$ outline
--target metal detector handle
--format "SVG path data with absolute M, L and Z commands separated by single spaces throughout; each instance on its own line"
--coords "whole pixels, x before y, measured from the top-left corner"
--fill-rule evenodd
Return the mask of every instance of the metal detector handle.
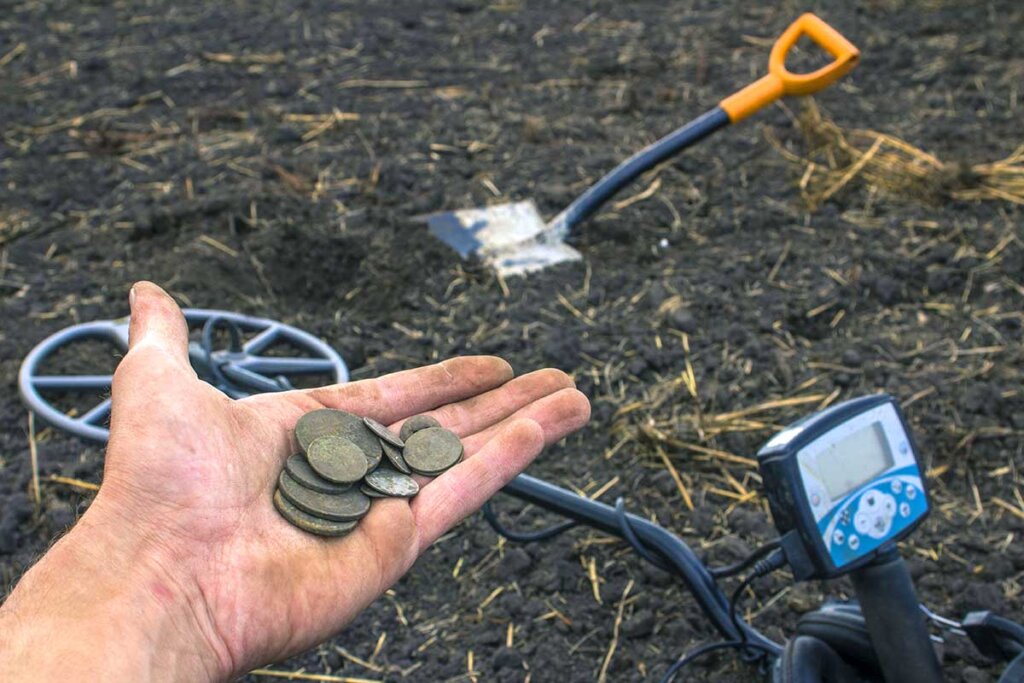
M 924 616 L 909 573 L 897 549 L 893 549 L 879 556 L 876 561 L 850 574 L 865 621 L 885 679 L 889 683 L 941 683 L 943 679 L 940 664 L 931 643 Z
M 853 69 L 859 61 L 859 49 L 835 29 L 812 13 L 805 13 L 787 28 L 774 44 L 769 57 L 769 74 L 720 102 L 720 106 L 728 115 L 731 122 L 736 123 L 784 96 L 813 94 L 830 86 Z M 805 35 L 835 58 L 832 62 L 810 73 L 804 74 L 794 74 L 785 67 L 785 59 L 799 38 Z

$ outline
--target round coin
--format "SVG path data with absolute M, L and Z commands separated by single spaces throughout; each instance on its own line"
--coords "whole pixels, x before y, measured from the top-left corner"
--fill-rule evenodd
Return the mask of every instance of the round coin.
M 317 474 L 310 465 L 305 455 L 297 454 L 291 456 L 286 460 L 285 469 L 299 484 L 309 489 L 323 493 L 342 493 L 350 488 L 352 484 L 339 484 L 331 482 Z
M 375 468 L 382 458 L 382 448 L 379 438 L 367 427 L 362 418 L 348 413 L 343 413 L 348 416 L 335 433 L 353 442 L 363 450 L 371 469 Z
M 404 448 L 404 441 L 396 434 L 380 422 L 368 417 L 364 417 L 363 420 L 365 425 L 383 442 L 388 443 L 398 448 Z
M 307 452 L 307 459 L 312 469 L 320 476 L 334 483 L 349 484 L 360 481 L 368 470 L 368 461 L 362 450 L 353 442 L 343 437 L 335 435 L 326 435 L 318 438 L 311 443 Z
M 406 441 L 414 433 L 421 430 L 434 427 L 441 427 L 441 425 L 435 418 L 425 415 L 417 415 L 409 418 L 405 421 L 400 429 L 399 437 L 402 441 Z
M 345 522 L 325 520 L 309 514 L 295 506 L 283 496 L 279 489 L 274 495 L 273 499 L 274 505 L 283 518 L 296 527 L 304 531 L 320 536 L 337 537 L 347 535 L 357 526 L 359 520 Z
M 360 485 L 360 490 L 367 496 L 371 498 L 383 498 L 388 496 L 383 493 L 377 491 L 364 483 Z
M 368 466 L 368 472 L 375 470 L 380 464 L 382 460 L 383 456 L 382 450 L 378 450 L 374 456 L 366 455 Z M 383 443 L 378 440 L 378 444 L 383 448 Z
M 323 519 L 334 521 L 351 521 L 360 519 L 369 511 L 370 499 L 356 488 L 337 494 L 326 494 L 312 491 L 301 486 L 286 471 L 282 471 L 278 483 L 280 491 L 284 497 L 301 510 Z
M 365 485 L 390 497 L 399 497 L 404 498 L 416 495 L 419 491 L 419 486 L 411 476 L 402 473 L 391 469 L 382 467 L 367 475 L 364 481 Z
M 329 409 L 320 409 L 305 414 L 298 421 L 295 428 L 295 434 L 301 448 L 305 452 L 311 443 L 317 438 L 325 435 L 339 433 L 343 426 L 354 421 L 362 422 L 358 417 L 344 411 Z
M 406 446 L 403 453 L 403 457 L 410 468 L 417 473 L 430 476 L 437 475 L 455 465 L 463 456 L 463 446 L 457 435 L 446 429 L 435 427 L 418 430 L 406 440 Z
M 411 470 L 405 462 L 401 449 L 396 448 L 387 442 L 382 441 L 383 452 L 392 466 L 399 471 L 405 474 L 411 474 Z

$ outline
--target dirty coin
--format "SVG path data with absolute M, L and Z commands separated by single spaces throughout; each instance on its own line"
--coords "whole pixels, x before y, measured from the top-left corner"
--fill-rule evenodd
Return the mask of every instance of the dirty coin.
M 334 521 L 352 521 L 360 519 L 369 511 L 370 499 L 355 487 L 339 494 L 325 494 L 309 490 L 300 485 L 286 471 L 282 471 L 278 482 L 280 491 L 286 499 L 304 511 L 321 518 Z
M 347 535 L 357 526 L 358 521 L 334 521 L 322 519 L 306 512 L 297 507 L 284 497 L 279 489 L 274 495 L 273 500 L 275 507 L 282 517 L 294 526 L 302 530 L 319 536 L 336 537 Z
M 460 461 L 463 455 L 463 446 L 457 435 L 447 429 L 432 427 L 415 432 L 406 441 L 406 447 L 403 452 L 403 456 L 407 464 L 414 472 L 429 476 L 435 476 L 450 468 Z
M 312 469 L 320 476 L 332 482 L 342 484 L 349 484 L 357 482 L 365 476 L 369 466 L 366 456 L 360 447 L 348 439 L 337 435 L 326 435 L 318 438 L 311 443 L 307 452 L 307 459 Z

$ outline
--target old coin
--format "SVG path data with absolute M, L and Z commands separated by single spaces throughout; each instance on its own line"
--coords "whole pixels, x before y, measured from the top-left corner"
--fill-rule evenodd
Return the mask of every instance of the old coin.
M 368 472 L 375 470 L 381 463 L 383 456 L 382 448 L 384 443 L 378 440 L 378 443 L 381 447 L 381 449 L 376 451 L 374 456 L 363 454 L 366 455 L 368 465 Z
M 388 458 L 389 463 L 397 470 L 405 474 L 411 474 L 411 470 L 405 462 L 401 449 L 396 448 L 386 441 L 381 441 L 384 455 Z
M 414 433 L 421 430 L 434 427 L 441 427 L 441 425 L 435 418 L 425 415 L 417 415 L 409 418 L 404 422 L 400 430 L 399 436 L 402 441 L 406 441 Z
M 365 485 L 390 497 L 410 497 L 416 495 L 419 491 L 419 484 L 410 476 L 389 468 L 382 467 L 367 475 L 364 481 Z
M 363 417 L 364 424 L 383 442 L 390 444 L 398 448 L 404 448 L 404 442 L 400 437 L 383 424 L 369 417 Z
M 297 454 L 291 456 L 286 460 L 285 469 L 299 484 L 309 489 L 323 493 L 341 493 L 349 489 L 353 484 L 339 484 L 331 482 L 317 474 L 310 465 L 305 455 Z
M 379 438 L 369 429 L 360 417 L 346 413 L 350 418 L 338 428 L 337 434 L 346 438 L 356 444 L 363 450 L 371 469 L 375 468 L 379 463 L 382 457 L 382 450 Z
M 364 452 L 371 467 L 375 467 L 382 457 L 379 439 L 366 426 L 361 417 L 352 414 L 345 411 L 330 409 L 320 409 L 306 414 L 297 422 L 295 430 L 297 440 L 304 451 L 308 451 L 309 446 L 316 438 L 326 435 L 336 435 L 345 437 L 360 447 Z
M 273 500 L 275 507 L 284 518 L 295 527 L 316 535 L 332 537 L 344 536 L 351 532 L 358 524 L 358 520 L 350 521 L 332 521 L 323 519 L 307 513 L 294 505 L 282 495 L 279 489 L 274 495 Z
M 307 459 L 312 469 L 322 477 L 332 482 L 344 484 L 357 482 L 365 476 L 368 469 L 368 460 L 360 447 L 348 439 L 337 435 L 325 435 L 314 440 L 307 450 Z
M 305 452 L 311 443 L 317 438 L 325 435 L 338 433 L 343 425 L 359 418 L 343 411 L 330 409 L 320 409 L 305 414 L 298 421 L 295 428 L 295 434 L 301 448 Z
M 360 490 L 366 495 L 371 498 L 382 498 L 387 497 L 387 495 L 376 490 L 364 483 L 360 485 Z
M 339 521 L 351 521 L 361 519 L 370 509 L 370 499 L 355 487 L 339 494 L 325 494 L 309 490 L 299 484 L 286 471 L 282 471 L 278 481 L 279 489 L 283 496 L 296 506 L 306 512 L 326 520 Z
M 457 435 L 450 431 L 439 427 L 431 427 L 414 432 L 406 441 L 403 457 L 408 465 L 414 472 L 429 476 L 435 476 L 455 465 L 463 457 L 463 446 Z

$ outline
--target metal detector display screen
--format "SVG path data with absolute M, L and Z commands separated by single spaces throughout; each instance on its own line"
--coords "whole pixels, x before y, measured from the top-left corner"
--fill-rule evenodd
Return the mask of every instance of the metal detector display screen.
M 874 422 L 831 445 L 817 456 L 816 461 L 818 474 L 832 500 L 837 500 L 892 467 L 894 462 L 887 438 L 880 423 Z

